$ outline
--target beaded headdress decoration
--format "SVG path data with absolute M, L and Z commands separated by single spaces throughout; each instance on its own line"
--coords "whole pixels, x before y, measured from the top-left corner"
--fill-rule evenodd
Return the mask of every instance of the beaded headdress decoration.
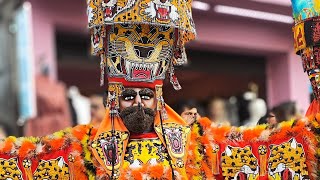
M 295 19 L 295 24 L 293 28 L 294 40 L 294 46 L 296 54 L 301 55 L 304 72 L 307 72 L 309 78 L 311 82 L 314 95 L 317 100 L 320 100 L 320 39 L 320 1 L 316 0 L 292 0 L 293 15 L 294 21 Z

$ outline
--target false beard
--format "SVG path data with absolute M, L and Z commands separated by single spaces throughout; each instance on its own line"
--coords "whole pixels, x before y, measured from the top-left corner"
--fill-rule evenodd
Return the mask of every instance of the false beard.
M 153 129 L 153 125 L 155 117 L 155 113 L 156 114 L 154 110 L 149 108 L 144 108 L 140 106 L 136 106 L 128 107 L 124 109 L 120 112 L 120 116 L 122 119 L 126 127 L 129 131 L 129 132 L 134 133 L 140 134 L 142 133 L 151 131 Z

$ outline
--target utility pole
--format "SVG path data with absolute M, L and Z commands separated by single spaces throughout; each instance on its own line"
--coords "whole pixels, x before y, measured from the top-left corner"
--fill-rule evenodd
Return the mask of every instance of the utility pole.
M 18 127 L 16 122 L 18 118 L 17 93 L 17 83 L 16 68 L 15 63 L 17 62 L 16 49 L 16 33 L 17 29 L 15 29 L 13 23 L 15 15 L 16 9 L 22 4 L 22 0 L 0 0 L 0 125 L 9 135 L 13 135 L 17 136 L 21 135 Z

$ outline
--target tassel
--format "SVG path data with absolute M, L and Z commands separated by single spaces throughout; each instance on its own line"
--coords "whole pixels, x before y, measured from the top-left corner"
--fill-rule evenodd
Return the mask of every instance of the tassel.
M 119 99 L 124 88 L 123 87 L 121 83 L 109 83 L 108 86 L 108 97 L 107 106 L 109 107 L 110 111 L 110 116 L 114 116 L 118 115 L 119 111 Z
M 259 153 L 260 160 L 259 158 L 260 166 L 260 176 L 265 176 L 267 173 L 267 149 L 265 145 L 260 145 L 258 149 Z
M 31 168 L 32 163 L 31 165 L 31 160 L 27 159 L 26 159 L 24 160 L 23 161 L 23 167 L 26 174 L 26 176 L 27 180 L 33 180 L 33 176 Z
M 69 154 L 68 158 L 69 164 L 68 163 L 69 167 L 69 177 L 70 175 L 69 179 L 71 180 L 75 180 L 74 175 L 75 170 L 74 169 L 74 163 L 75 159 L 73 155 Z
M 173 86 L 175 90 L 178 90 L 182 89 L 181 85 L 180 85 L 178 80 L 175 74 L 174 69 L 173 63 L 171 63 L 169 67 L 168 73 L 169 73 L 170 82 Z
M 105 58 L 103 54 L 101 54 L 100 70 L 100 86 L 103 86 L 104 84 L 105 70 L 106 63 L 105 62 Z
M 173 73 L 171 74 L 170 75 L 170 81 L 173 86 L 175 90 L 181 90 L 182 88 L 175 74 Z
M 315 99 L 319 102 L 315 102 L 319 105 L 320 97 L 320 69 L 312 69 L 307 72 L 308 74 L 309 79 L 311 83 L 313 92 Z M 308 113 L 315 113 L 319 112 L 319 107 L 320 106 L 315 106 L 315 103 L 311 103 L 316 107 L 313 107 L 313 112 L 310 112 L 310 106 L 307 113 L 307 115 L 311 115 Z
M 182 35 L 180 33 L 178 28 L 176 28 L 175 31 L 175 38 L 174 43 L 173 58 L 174 56 L 172 63 L 173 61 L 173 65 L 177 66 L 186 65 L 188 63 L 186 54 L 183 39 Z
M 220 174 L 219 171 L 219 166 L 220 164 L 218 154 L 219 150 L 219 146 L 216 144 L 214 144 L 213 147 L 213 152 L 212 167 L 212 171 L 214 175 L 216 175 Z
M 156 85 L 155 90 L 156 88 L 156 92 L 157 106 L 157 110 L 160 112 L 163 119 L 164 120 L 168 119 L 168 117 L 167 113 L 165 109 L 165 104 L 163 96 L 162 87 L 161 85 Z

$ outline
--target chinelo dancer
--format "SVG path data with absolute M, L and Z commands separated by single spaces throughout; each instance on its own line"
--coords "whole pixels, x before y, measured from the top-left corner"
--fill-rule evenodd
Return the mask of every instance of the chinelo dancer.
M 163 81 L 167 75 L 176 90 L 181 88 L 174 73 L 174 66 L 185 64 L 187 60 L 184 45 L 195 37 L 195 29 L 191 13 L 191 1 L 128 0 L 120 1 L 87 0 L 87 6 L 88 22 L 91 35 L 92 54 L 99 56 L 101 60 L 100 65 L 101 75 L 100 82 L 102 86 L 107 76 L 107 89 L 108 93 L 106 114 L 101 124 L 97 129 L 90 125 L 72 128 L 41 138 L 20 138 L 10 137 L 1 142 L 0 162 L 1 172 L 0 177 L 6 179 L 161 179 L 187 179 L 186 164 L 190 138 L 190 126 L 165 103 L 162 94 Z
M 214 126 L 208 118 L 199 118 L 189 125 L 165 103 L 162 94 L 163 80 L 167 77 L 176 90 L 181 88 L 174 73 L 174 66 L 185 64 L 187 60 L 184 47 L 185 43 L 195 38 L 195 29 L 191 14 L 191 0 L 126 0 L 120 1 L 88 0 L 88 19 L 91 36 L 92 53 L 100 57 L 100 84 L 103 85 L 106 77 L 106 88 L 108 92 L 106 113 L 101 125 L 97 128 L 92 125 L 82 125 L 64 130 L 42 137 L 9 137 L 0 141 L 0 179 L 28 180 L 35 179 L 70 179 L 74 180 L 139 179 L 234 179 L 247 180 L 269 179 L 273 180 L 286 179 L 319 179 L 318 142 L 320 116 L 314 111 L 309 111 L 308 118 L 291 120 L 278 124 L 275 128 L 264 125 L 248 128 L 225 126 Z M 296 22 L 294 29 L 296 40 L 299 36 L 299 25 L 306 45 L 299 47 L 300 40 L 295 47 L 298 53 L 305 57 L 305 49 L 312 50 L 314 56 L 305 62 L 316 59 L 317 43 L 310 43 L 310 40 L 316 40 L 319 34 L 317 22 L 319 3 L 307 4 L 310 10 L 306 9 L 301 1 L 293 1 L 294 15 Z M 318 71 L 316 67 L 310 68 L 310 64 L 304 63 L 310 77 L 316 77 Z M 296 15 L 297 13 L 306 12 L 306 14 Z M 317 77 L 311 82 L 317 83 Z

